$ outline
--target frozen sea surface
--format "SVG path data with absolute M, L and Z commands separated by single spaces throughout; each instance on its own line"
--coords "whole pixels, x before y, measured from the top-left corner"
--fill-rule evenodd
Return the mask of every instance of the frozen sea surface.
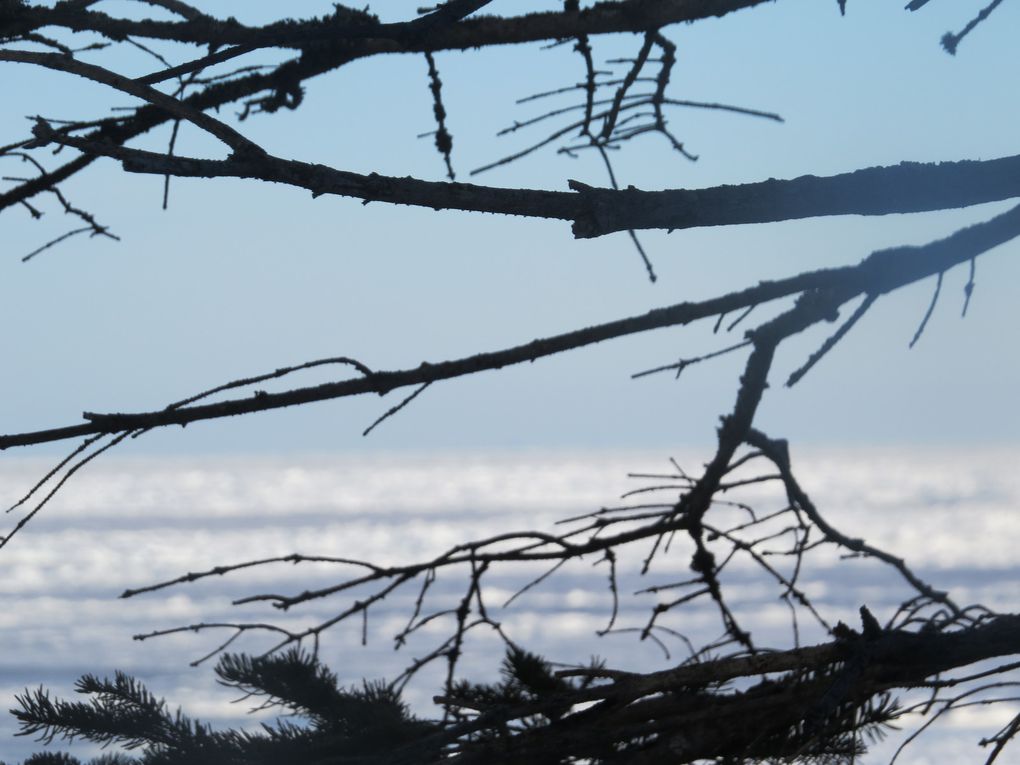
M 43 684 L 58 696 L 73 696 L 73 680 L 86 671 L 102 675 L 125 669 L 187 712 L 225 726 L 254 721 L 212 677 L 211 663 L 189 667 L 229 633 L 186 633 L 138 643 L 131 635 L 200 622 L 251 620 L 309 626 L 337 614 L 359 595 L 321 600 L 283 615 L 264 605 L 230 606 L 235 598 L 266 592 L 292 593 L 338 581 L 349 570 L 333 565 L 269 565 L 125 600 L 117 597 L 125 590 L 222 564 L 293 554 L 353 557 L 381 564 L 426 560 L 459 542 L 514 530 L 553 530 L 555 521 L 619 503 L 621 494 L 655 481 L 628 478 L 629 473 L 669 473 L 671 456 L 693 474 L 705 455 L 621 453 L 501 453 L 433 456 L 157 459 L 103 458 L 81 472 L 0 555 L 0 693 L 8 709 L 16 692 Z M 956 451 L 932 449 L 794 450 L 794 466 L 803 485 L 832 524 L 851 537 L 861 537 L 905 557 L 916 571 L 963 603 L 979 602 L 1001 610 L 1020 610 L 1020 512 L 1020 447 Z M 555 661 L 574 661 L 598 654 L 615 668 L 647 671 L 675 664 L 687 654 L 679 640 L 638 641 L 634 632 L 621 631 L 599 638 L 612 609 L 605 568 L 586 560 L 565 567 L 504 609 L 502 603 L 540 569 L 493 569 L 484 595 L 511 638 Z M 346 683 L 393 676 L 442 638 L 450 623 L 440 621 L 399 652 L 392 642 L 414 608 L 418 588 L 408 585 L 372 608 L 364 628 L 360 620 L 326 632 L 320 653 Z M 857 608 L 864 603 L 883 620 L 909 592 L 893 573 L 866 562 L 822 559 L 805 580 L 805 589 L 828 617 L 857 624 Z M 984 762 L 977 741 L 1009 720 L 1015 708 L 962 709 L 903 753 L 900 763 Z M 789 611 L 777 598 L 777 588 L 750 565 L 733 567 L 729 582 L 731 606 L 765 644 L 782 647 L 791 643 Z M 630 592 L 684 578 L 691 553 L 685 547 L 660 557 L 645 578 L 636 574 L 647 545 L 620 558 L 621 627 L 642 627 L 657 596 Z M 0 465 L 0 498 L 9 505 L 46 472 L 48 463 L 6 458 Z M 497 639 L 480 633 L 466 654 L 461 673 L 476 680 L 493 677 L 502 651 Z M 710 607 L 669 614 L 663 624 L 699 641 L 717 636 L 719 619 Z M 13 738 L 13 718 L 0 716 L 0 758 L 15 763 L 40 747 L 30 740 Z M 432 604 L 455 604 L 464 591 L 464 572 L 450 571 L 437 579 Z M 439 670 L 408 687 L 408 700 L 426 715 Z M 776 488 L 763 484 L 746 488 L 739 498 L 763 509 L 782 500 Z M 899 739 L 894 737 L 866 756 L 864 763 L 887 762 Z M 266 638 L 245 637 L 232 648 L 256 652 L 269 646 Z M 802 623 L 804 643 L 822 640 L 825 634 Z

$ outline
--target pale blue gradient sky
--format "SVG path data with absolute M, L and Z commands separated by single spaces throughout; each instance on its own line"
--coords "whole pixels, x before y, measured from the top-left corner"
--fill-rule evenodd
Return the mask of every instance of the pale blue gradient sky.
M 19 209 L 1 215 L 0 312 L 4 321 L 0 430 L 10 432 L 71 424 L 85 411 L 148 410 L 231 379 L 323 356 L 350 355 L 375 368 L 403 367 L 493 349 L 818 267 L 857 262 L 874 249 L 931 240 L 1002 210 L 1004 205 L 914 216 L 856 217 L 642 235 L 661 279 L 652 286 L 625 236 L 573 241 L 567 224 L 357 203 L 249 181 L 174 181 L 169 211 L 160 210 L 161 179 L 125 175 L 107 160 L 67 184 L 67 193 L 121 235 L 123 242 L 75 240 L 22 265 L 20 256 L 72 225 L 54 210 L 41 225 Z M 917 14 L 891 4 L 850 0 L 844 19 L 833 0 L 785 0 L 668 32 L 679 47 L 671 93 L 678 98 L 724 102 L 780 112 L 785 125 L 717 112 L 676 111 L 671 128 L 701 160 L 689 163 L 652 135 L 632 145 L 616 159 L 620 182 L 644 188 L 691 187 L 837 172 L 892 162 L 992 158 L 1016 153 L 1020 111 L 1012 80 L 1020 67 L 1020 2 L 1006 2 L 949 57 L 938 44 L 943 32 L 960 29 L 985 3 L 935 0 Z M 666 376 L 631 382 L 630 373 L 731 344 L 707 323 L 621 340 L 525 366 L 436 385 L 365 440 L 359 433 L 402 395 L 346 400 L 150 434 L 127 447 L 128 452 L 260 452 L 592 447 L 665 449 L 711 443 L 717 416 L 729 409 L 743 357 L 728 357 L 688 370 L 678 382 Z M 924 339 L 906 350 L 934 287 L 930 283 L 884 298 L 840 346 L 793 390 L 780 385 L 832 328 L 810 333 L 781 353 L 758 423 L 775 435 L 827 444 L 1016 441 L 1020 435 L 1017 286 L 1020 248 L 1013 243 L 980 259 L 969 317 L 959 320 L 966 272 L 950 272 Z M 440 179 L 444 169 L 429 140 L 414 137 L 434 127 L 423 58 L 408 56 L 363 61 L 311 82 L 299 111 L 251 118 L 239 128 L 272 152 L 352 170 Z M 540 105 L 514 106 L 515 98 L 578 81 L 582 69 L 570 46 L 545 51 L 531 46 L 438 55 L 459 174 L 524 145 L 526 136 L 495 139 L 498 128 L 540 112 Z M 80 118 L 129 100 L 80 80 L 7 64 L 0 75 L 6 105 L 0 143 L 20 136 L 22 114 Z M 494 185 L 565 189 L 568 177 L 603 186 L 606 174 L 594 157 L 571 160 L 547 150 L 476 179 Z M 178 152 L 222 157 L 220 146 L 185 127 Z M 253 22 L 275 3 L 202 3 Z M 598 38 L 597 60 L 634 53 L 635 39 Z M 501 1 L 491 7 L 497 14 L 556 4 Z M 296 15 L 329 12 L 329 2 L 293 2 Z M 398 19 L 417 3 L 389 2 L 374 8 Z M 168 132 L 162 129 L 137 145 L 161 148 Z M 0 168 L 5 176 L 22 170 L 10 160 Z M 154 68 L 139 53 L 138 74 Z M 308 374 L 295 385 L 326 378 Z

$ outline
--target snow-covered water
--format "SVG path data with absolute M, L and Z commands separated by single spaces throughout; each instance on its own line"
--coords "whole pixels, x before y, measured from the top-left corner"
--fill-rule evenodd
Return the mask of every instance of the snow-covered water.
M 245 721 L 245 707 L 214 682 L 210 664 L 188 667 L 230 633 L 186 633 L 138 643 L 131 635 L 198 622 L 251 620 L 308 625 L 337 614 L 358 595 L 322 600 L 284 614 L 263 605 L 230 606 L 231 599 L 262 592 L 292 593 L 338 580 L 345 569 L 331 565 L 270 565 L 123 600 L 120 592 L 221 564 L 290 554 L 345 556 L 385 564 L 429 559 L 457 542 L 522 529 L 552 530 L 557 520 L 618 503 L 621 494 L 650 483 L 627 473 L 668 473 L 671 455 L 691 474 L 705 455 L 620 453 L 503 453 L 430 456 L 158 459 L 102 458 L 76 476 L 10 545 L 0 552 L 0 693 L 9 708 L 16 692 L 43 684 L 58 696 L 71 696 L 73 680 L 86 671 L 101 675 L 127 670 L 191 714 L 224 725 Z M 907 557 L 916 571 L 963 603 L 980 602 L 999 610 L 1020 610 L 1020 512 L 1020 447 L 961 450 L 918 449 L 794 450 L 794 465 L 805 488 L 836 528 Z M 496 568 L 487 579 L 486 600 L 513 639 L 555 661 L 583 660 L 595 653 L 619 669 L 660 669 L 685 657 L 683 645 L 664 637 L 666 650 L 625 630 L 599 638 L 612 608 L 605 568 L 590 560 L 568 565 L 503 610 L 501 603 L 537 571 Z M 410 584 L 371 609 L 362 646 L 361 620 L 326 632 L 320 653 L 347 684 L 368 677 L 392 677 L 446 634 L 440 621 L 398 653 L 392 640 L 413 611 L 417 588 Z M 828 617 L 856 624 L 862 602 L 883 620 L 908 593 L 894 573 L 867 563 L 822 558 L 803 586 Z M 984 761 L 976 740 L 992 733 L 1015 712 L 998 708 L 957 712 L 900 757 L 902 763 Z M 770 646 L 790 644 L 789 610 L 777 599 L 778 589 L 750 565 L 732 567 L 730 605 Z M 620 559 L 621 627 L 643 627 L 656 596 L 630 596 L 635 589 L 685 578 L 689 549 L 661 556 L 646 578 L 635 574 L 647 544 Z M 48 463 L 6 458 L 0 465 L 0 498 L 8 505 L 45 473 Z M 462 665 L 462 674 L 478 679 L 493 676 L 501 651 L 494 636 L 480 634 Z M 663 624 L 698 639 L 717 635 L 717 614 L 708 606 L 668 615 Z M 15 763 L 40 747 L 29 740 L 12 738 L 13 719 L 0 716 L 0 758 Z M 434 603 L 455 602 L 464 592 L 464 571 L 442 574 L 433 590 Z M 427 674 L 407 691 L 410 702 L 424 710 L 439 675 Z M 751 485 L 738 498 L 764 507 L 779 500 L 776 487 Z M 237 651 L 265 649 L 265 637 L 236 642 Z M 887 742 L 864 761 L 887 762 L 892 749 Z M 823 633 L 804 624 L 804 642 L 822 639 Z

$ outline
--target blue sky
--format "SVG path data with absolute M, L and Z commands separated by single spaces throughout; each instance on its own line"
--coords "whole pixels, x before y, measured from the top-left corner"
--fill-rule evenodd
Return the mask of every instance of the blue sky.
M 319 357 L 348 354 L 375 368 L 404 367 L 492 349 L 813 268 L 856 262 L 874 249 L 934 239 L 1004 209 L 1004 204 L 944 213 L 876 218 L 848 217 L 642 236 L 661 279 L 652 286 L 624 235 L 577 242 L 563 223 L 369 205 L 256 183 L 175 180 L 168 212 L 160 209 L 161 180 L 123 175 L 112 162 L 101 162 L 66 186 L 67 194 L 122 236 L 122 242 L 74 240 L 22 265 L 19 257 L 71 225 L 53 209 L 41 225 L 17 209 L 1 215 L 0 306 L 4 321 L 1 431 L 12 432 L 74 423 L 82 411 L 149 410 L 224 381 Z M 933 1 L 915 14 L 894 5 L 850 1 L 842 19 L 834 2 L 786 0 L 668 32 L 679 48 L 672 95 L 777 111 L 784 125 L 716 112 L 676 111 L 671 126 L 700 161 L 687 162 L 654 136 L 633 144 L 615 160 L 620 181 L 644 188 L 695 187 L 844 171 L 877 164 L 1015 155 L 1020 111 L 1008 74 L 1018 71 L 1020 3 L 1005 3 L 949 57 L 938 44 L 943 32 L 959 30 L 985 3 Z M 190 453 L 523 448 L 676 448 L 712 443 L 717 416 L 730 408 L 742 358 L 729 356 L 688 370 L 678 382 L 666 376 L 631 382 L 630 373 L 731 344 L 705 324 L 628 338 L 522 367 L 437 385 L 365 440 L 359 433 L 402 395 L 333 402 L 147 435 L 125 451 Z M 1015 285 L 1020 274 L 1014 243 L 979 259 L 975 294 L 966 320 L 960 320 L 965 272 L 948 273 L 939 305 L 919 346 L 906 350 L 935 285 L 924 284 L 883 299 L 831 356 L 791 391 L 780 385 L 831 329 L 812 332 L 782 352 L 758 423 L 775 435 L 828 444 L 1016 441 L 1020 428 Z M 240 130 L 277 154 L 353 170 L 441 179 L 444 169 L 429 140 L 415 137 L 433 127 L 424 59 L 408 56 L 364 61 L 311 82 L 301 110 L 240 122 Z M 539 111 L 514 99 L 578 81 L 581 60 L 569 50 L 528 46 L 438 55 L 459 174 L 523 146 L 527 135 L 495 139 L 496 130 Z M 20 115 L 83 116 L 129 100 L 68 76 L 6 65 L 2 74 L 6 105 L 0 143 L 20 135 Z M 564 189 L 568 177 L 603 186 L 606 173 L 592 157 L 571 160 L 548 150 L 474 179 L 492 185 Z M 186 127 L 178 152 L 219 157 L 221 147 Z M 635 39 L 598 38 L 597 60 L 634 54 Z M 208 3 L 252 22 L 272 4 Z M 505 14 L 548 4 L 501 1 L 492 10 Z M 301 15 L 328 12 L 330 2 L 287 5 Z M 414 3 L 384 5 L 394 19 L 413 11 Z M 141 54 L 125 63 L 141 74 L 154 68 Z M 164 130 L 137 144 L 152 149 L 166 144 Z M 8 160 L 3 175 L 22 172 Z M 295 385 L 326 379 L 308 374 Z M 111 14 L 130 5 L 106 3 Z

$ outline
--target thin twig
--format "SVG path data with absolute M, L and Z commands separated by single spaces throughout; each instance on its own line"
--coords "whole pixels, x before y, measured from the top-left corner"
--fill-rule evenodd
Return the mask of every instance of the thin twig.
M 431 381 L 424 383 L 399 403 L 389 409 L 363 431 L 362 436 L 366 436 L 376 428 L 381 423 L 404 408 L 431 384 Z
M 912 349 L 922 336 L 936 306 L 940 293 L 943 281 L 943 274 L 941 271 L 937 276 L 936 286 L 930 303 L 908 347 Z

